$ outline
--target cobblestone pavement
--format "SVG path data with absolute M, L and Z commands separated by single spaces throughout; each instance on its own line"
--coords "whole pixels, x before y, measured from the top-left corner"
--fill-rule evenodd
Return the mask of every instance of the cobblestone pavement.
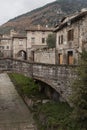
M 32 115 L 27 107 L 21 98 L 18 94 L 17 91 L 16 91 L 14 86 L 10 80 L 7 74 L 6 73 L 2 73 L 1 75 L 0 73 L 0 130 L 34 130 Z

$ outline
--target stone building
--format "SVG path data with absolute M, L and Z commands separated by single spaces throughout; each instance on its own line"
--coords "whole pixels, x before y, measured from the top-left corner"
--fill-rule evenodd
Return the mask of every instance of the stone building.
M 33 26 L 27 29 L 26 28 L 27 38 L 27 46 L 28 60 L 32 60 L 30 61 L 34 60 L 33 55 L 33 51 L 38 48 L 42 48 L 47 47 L 47 43 L 46 40 L 49 34 L 52 34 L 53 30 L 52 28 L 44 27 L 43 27 L 39 25 L 37 26 Z
M 26 60 L 27 58 L 27 37 L 20 35 L 13 35 L 12 38 L 12 48 L 13 58 Z
M 25 59 L 23 60 L 27 59 L 27 37 L 20 35 L 16 32 L 17 31 L 12 30 L 10 31 L 10 35 L 0 35 L 0 58 L 4 57 L 5 58 L 12 58 L 21 59 Z
M 5 57 L 3 58 L 10 57 L 8 58 L 12 57 L 12 50 L 11 52 L 12 48 L 12 41 L 10 37 L 0 36 L 0 58 Z
M 75 14 L 71 16 L 66 17 L 63 19 L 62 19 L 61 23 L 57 26 L 56 27 L 54 31 L 54 33 L 55 31 L 57 35 L 56 44 L 56 51 L 57 49 L 56 60 L 57 64 L 76 64 L 78 63 L 79 53 L 82 52 L 83 48 L 86 48 L 87 50 L 87 11 L 86 9 L 82 9 L 81 12 Z
M 9 36 L 5 35 L 1 36 L 3 35 L 0 35 L 0 46 L 1 58 L 2 56 L 5 57 L 10 57 L 18 59 L 24 59 L 24 60 L 26 59 L 30 61 L 34 61 L 34 49 L 35 51 L 38 47 L 39 49 L 42 48 L 47 47 L 47 43 L 46 40 L 49 34 L 51 34 L 53 31 L 54 30 L 47 27 L 41 27 L 39 24 L 38 26 L 34 26 L 29 28 L 29 29 L 26 30 L 27 34 L 27 36 L 26 37 L 22 35 L 19 35 L 15 30 L 11 30 L 10 33 L 10 35 Z
M 45 48 L 43 49 L 39 49 L 34 51 L 34 62 L 42 63 L 51 64 L 55 64 L 55 48 L 47 49 L 49 48 Z

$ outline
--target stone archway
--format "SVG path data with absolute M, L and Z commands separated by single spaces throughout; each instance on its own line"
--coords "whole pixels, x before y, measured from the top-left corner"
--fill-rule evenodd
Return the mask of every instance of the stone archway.
M 39 87 L 39 91 L 43 94 L 44 93 L 48 98 L 53 100 L 56 101 L 66 101 L 61 97 L 60 93 L 57 92 L 52 86 L 47 83 L 42 81 L 43 80 L 34 79 L 36 83 L 37 83 Z
M 26 60 L 27 59 L 27 55 L 26 51 L 22 50 L 20 50 L 17 54 L 17 58 L 19 59 Z

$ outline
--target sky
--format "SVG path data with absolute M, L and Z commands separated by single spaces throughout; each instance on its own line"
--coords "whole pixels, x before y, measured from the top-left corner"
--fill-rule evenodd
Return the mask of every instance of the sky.
M 0 0 L 0 25 L 4 24 L 4 23 L 13 18 L 20 15 L 28 12 L 39 7 L 41 7 L 47 4 L 48 3 L 50 3 L 56 0 Z

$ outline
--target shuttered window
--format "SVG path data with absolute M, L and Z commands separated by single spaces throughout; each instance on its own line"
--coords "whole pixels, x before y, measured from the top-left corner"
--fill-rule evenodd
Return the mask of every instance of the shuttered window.
M 62 44 L 63 44 L 63 35 L 60 35 L 59 38 L 59 45 Z
M 61 42 L 60 41 L 61 40 L 59 35 L 59 44 L 59 46 Z
M 61 35 L 61 44 L 63 44 L 63 35 Z
M 42 43 L 45 43 L 45 38 L 42 38 Z
M 73 41 L 74 39 L 74 29 L 72 29 L 68 31 L 67 37 L 68 41 Z

